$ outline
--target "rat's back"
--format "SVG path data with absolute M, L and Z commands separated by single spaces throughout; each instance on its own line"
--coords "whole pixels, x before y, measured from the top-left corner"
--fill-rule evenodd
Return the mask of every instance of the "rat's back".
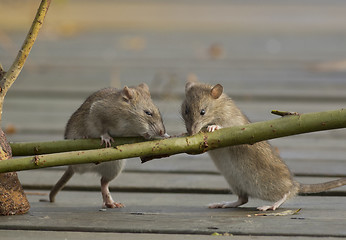
M 83 103 L 72 115 L 68 121 L 66 126 L 65 129 L 64 138 L 67 139 L 74 139 L 87 138 L 89 134 L 86 122 L 92 105 L 95 102 L 103 99 L 113 94 L 119 93 L 119 89 L 113 88 L 104 88 L 91 94 Z

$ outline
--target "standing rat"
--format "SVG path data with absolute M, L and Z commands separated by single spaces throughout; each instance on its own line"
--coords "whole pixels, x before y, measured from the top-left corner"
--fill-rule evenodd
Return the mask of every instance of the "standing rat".
M 294 180 L 292 174 L 284 162 L 267 141 L 263 141 L 250 145 L 245 145 L 232 146 L 208 151 L 216 166 L 225 178 L 234 194 L 238 195 L 238 200 L 234 202 L 223 202 L 210 204 L 208 208 L 227 208 L 240 206 L 248 202 L 248 197 L 254 197 L 269 201 L 275 202 L 274 205 L 258 207 L 258 209 L 263 211 L 276 209 L 288 199 L 293 197 L 299 193 L 309 193 L 320 192 L 341 186 L 346 185 L 346 178 L 319 184 L 301 184 Z M 184 120 L 189 135 L 195 134 L 206 127 L 208 132 L 212 132 L 218 129 L 228 127 L 243 125 L 250 123 L 248 119 L 227 95 L 223 93 L 223 87 L 219 84 L 213 86 L 201 83 L 195 79 L 191 79 L 186 82 L 185 95 L 186 95 L 181 107 L 181 113 Z
M 104 143 L 106 147 L 110 147 L 112 142 L 114 141 L 112 137 L 125 136 L 141 136 L 147 139 L 158 137 L 168 137 L 159 110 L 152 101 L 148 86 L 144 83 L 132 88 L 126 86 L 121 90 L 114 88 L 106 88 L 98 91 L 89 96 L 85 101 L 73 114 L 66 125 L 65 134 L 65 139 L 97 138 L 101 138 L 101 145 Z M 95 172 L 101 176 L 101 191 L 103 199 L 103 207 L 112 208 L 116 208 L 123 207 L 123 204 L 115 202 L 112 198 L 109 191 L 109 182 L 119 175 L 125 164 L 125 160 L 104 162 L 97 165 L 93 164 L 86 164 L 70 165 L 61 178 L 52 189 L 49 196 L 50 202 L 54 202 L 56 194 L 62 189 L 74 173 Z

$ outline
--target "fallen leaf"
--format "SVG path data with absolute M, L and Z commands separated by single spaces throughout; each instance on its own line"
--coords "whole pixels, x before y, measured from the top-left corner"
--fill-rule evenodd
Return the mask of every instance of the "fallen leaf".
M 297 214 L 301 209 L 301 208 L 297 210 L 288 210 L 281 212 L 269 213 L 271 212 L 265 213 L 255 214 L 255 216 L 284 216 Z

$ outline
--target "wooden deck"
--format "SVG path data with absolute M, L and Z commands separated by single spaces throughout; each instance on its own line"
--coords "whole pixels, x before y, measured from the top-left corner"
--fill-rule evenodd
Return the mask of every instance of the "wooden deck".
M 235 1 L 217 0 L 211 2 L 202 0 L 174 1 L 149 0 L 144 2 L 133 0 L 103 1 L 83 1 L 53 2 L 42 33 L 39 37 L 20 76 L 6 98 L 2 126 L 9 131 L 9 141 L 37 141 L 62 139 L 64 127 L 69 117 L 91 92 L 109 86 L 137 85 L 143 81 L 149 85 L 155 102 L 161 109 L 168 134 L 179 134 L 185 131 L 179 111 L 183 96 L 186 76 L 191 73 L 196 74 L 202 82 L 221 83 L 227 92 L 253 122 L 277 118 L 269 113 L 272 109 L 300 112 L 310 112 L 332 110 L 346 107 L 346 2 L 340 0 L 320 1 L 279 1 L 265 0 L 260 3 L 254 0 Z M 111 193 L 116 200 L 125 204 L 126 208 L 101 210 L 101 197 L 98 177 L 91 174 L 75 175 L 64 190 L 58 194 L 54 204 L 40 201 L 47 198 L 49 190 L 62 174 L 65 167 L 17 172 L 31 204 L 30 213 L 20 216 L 0 217 L 0 239 L 127 239 L 209 239 L 211 234 L 233 235 L 232 239 L 311 239 L 318 237 L 332 238 L 346 238 L 346 186 L 313 196 L 300 196 L 287 202 L 274 213 L 302 208 L 297 214 L 282 216 L 257 216 L 256 206 L 264 204 L 262 200 L 250 199 L 249 203 L 238 209 L 207 209 L 207 203 L 236 200 L 236 196 L 230 194 L 226 183 L 206 154 L 195 156 L 181 154 L 169 158 L 141 164 L 139 159 L 129 159 L 124 173 L 111 183 Z M 271 140 L 301 183 L 315 183 L 346 176 L 346 129 L 341 129 Z M 0 4 L 5 11 L 0 16 L 0 61 L 6 70 L 11 64 L 31 22 L 34 9 L 31 2 L 12 9 L 8 2 Z M 3 24 L 17 12 L 18 17 L 13 21 Z

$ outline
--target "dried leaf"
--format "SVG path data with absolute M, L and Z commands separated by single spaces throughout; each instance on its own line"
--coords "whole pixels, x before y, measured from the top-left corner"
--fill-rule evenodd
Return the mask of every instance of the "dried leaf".
M 282 212 L 268 213 L 270 212 L 266 213 L 255 214 L 255 216 L 281 216 L 294 215 L 298 213 L 301 209 L 301 208 L 297 210 L 287 210 Z
M 212 236 L 233 236 L 233 234 L 227 233 L 219 233 L 215 232 L 210 235 Z

